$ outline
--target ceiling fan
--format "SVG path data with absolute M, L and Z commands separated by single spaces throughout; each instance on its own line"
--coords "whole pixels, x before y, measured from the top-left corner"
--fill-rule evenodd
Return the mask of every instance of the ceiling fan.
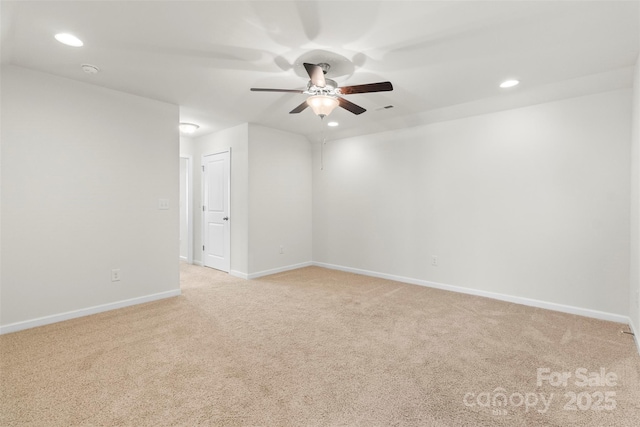
M 366 109 L 343 98 L 339 95 L 345 95 L 363 93 L 389 91 L 394 90 L 391 82 L 383 82 L 349 86 L 338 87 L 337 83 L 333 80 L 325 78 L 325 74 L 329 71 L 330 65 L 326 63 L 320 63 L 316 65 L 308 63 L 303 64 L 310 78 L 306 90 L 259 88 L 251 88 L 250 91 L 279 92 L 297 93 L 310 95 L 308 99 L 292 110 L 291 109 L 290 114 L 300 113 L 308 107 L 311 107 L 315 114 L 323 118 L 331 113 L 335 108 L 339 106 L 357 115 L 366 111 Z

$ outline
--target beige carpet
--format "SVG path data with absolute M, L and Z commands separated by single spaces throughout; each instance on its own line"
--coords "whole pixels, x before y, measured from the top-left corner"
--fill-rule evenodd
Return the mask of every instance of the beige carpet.
M 640 359 L 631 336 L 618 334 L 624 325 L 313 267 L 246 282 L 210 269 L 182 264 L 183 296 L 1 336 L 0 341 L 1 372 L 0 425 L 5 426 L 500 426 L 640 426 Z M 582 385 L 581 367 L 591 374 L 591 384 Z M 541 385 L 537 384 L 537 368 L 546 369 Z M 558 381 L 562 371 L 571 373 L 565 385 Z M 603 367 L 607 383 L 595 382 Z

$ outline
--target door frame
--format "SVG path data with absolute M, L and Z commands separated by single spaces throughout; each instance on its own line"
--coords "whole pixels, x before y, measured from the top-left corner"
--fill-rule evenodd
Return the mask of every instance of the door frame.
M 186 262 L 193 265 L 193 205 L 193 159 L 191 155 L 185 156 L 181 155 L 179 160 L 186 159 L 187 175 L 187 180 L 186 184 L 187 188 L 185 197 L 187 229 L 187 258 Z M 179 191 L 184 191 L 181 187 Z
M 229 238 L 226 245 L 226 249 L 229 259 L 229 269 L 228 274 L 231 270 L 231 252 L 232 224 L 231 191 L 232 184 L 231 181 L 231 173 L 232 153 L 231 146 L 226 149 L 201 155 L 201 196 L 200 200 L 201 226 L 201 241 L 204 245 L 205 240 L 206 226 L 206 215 L 204 215 L 205 202 L 206 196 L 205 192 L 206 186 L 206 177 L 204 172 L 205 160 L 206 157 L 226 153 L 228 153 L 228 159 L 227 194 L 227 202 L 229 221 Z M 201 253 L 202 265 L 205 266 L 205 252 L 200 248 Z

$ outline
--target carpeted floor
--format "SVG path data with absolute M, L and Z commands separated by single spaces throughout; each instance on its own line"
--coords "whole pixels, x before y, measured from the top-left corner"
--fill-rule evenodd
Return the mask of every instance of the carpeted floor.
M 246 282 L 211 269 L 181 264 L 182 296 L 6 335 L 0 337 L 0 426 L 525 426 L 640 426 L 640 360 L 632 336 L 619 334 L 624 325 L 486 299 L 314 267 L 305 268 Z

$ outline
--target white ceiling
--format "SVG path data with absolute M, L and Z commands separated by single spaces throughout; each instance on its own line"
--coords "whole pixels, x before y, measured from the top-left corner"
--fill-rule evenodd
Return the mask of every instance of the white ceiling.
M 301 63 L 329 62 L 333 67 L 326 76 L 345 86 L 391 80 L 395 91 L 344 96 L 369 110 L 358 117 L 339 107 L 328 118 L 340 122 L 340 127 L 325 129 L 328 139 L 386 130 L 623 87 L 632 86 L 632 68 L 638 56 L 640 36 L 640 1 L 439 1 L 167 1 L 2 1 L 1 44 L 2 62 L 12 64 L 179 105 L 182 120 L 200 124 L 197 136 L 248 121 L 317 138 L 323 123 L 308 109 L 292 116 L 288 112 L 304 100 L 304 95 L 287 93 L 249 92 L 251 87 L 305 89 L 308 78 Z M 62 45 L 52 37 L 59 32 L 73 33 L 86 43 L 81 49 Z M 522 85 L 509 90 L 497 87 L 505 78 L 518 78 Z M 102 69 L 98 75 L 86 75 L 79 66 L 86 62 Z

